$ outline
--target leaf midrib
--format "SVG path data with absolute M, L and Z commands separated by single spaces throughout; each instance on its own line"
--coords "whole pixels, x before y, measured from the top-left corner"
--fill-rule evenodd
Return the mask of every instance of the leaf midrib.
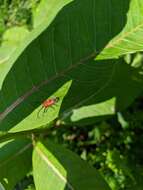
M 64 180 L 64 183 L 70 188 L 68 189 L 74 190 L 73 186 L 68 182 L 67 178 L 63 175 L 62 176 L 62 172 L 61 174 L 60 172 L 53 163 L 49 160 L 47 156 L 40 148 L 41 147 L 36 146 L 35 149 L 43 161 L 45 161 L 48 165 L 54 172 L 63 182 Z
M 36 92 L 45 85 L 49 84 L 51 82 L 59 77 L 64 76 L 65 74 L 73 69 L 74 69 L 80 65 L 82 65 L 86 63 L 86 61 L 87 61 L 95 57 L 96 55 L 96 53 L 94 52 L 90 54 L 84 58 L 82 58 L 75 64 L 73 64 L 68 67 L 64 70 L 55 75 L 50 78 L 43 81 L 39 84 L 37 86 L 33 86 L 29 91 L 25 92 L 25 94 L 24 94 L 13 102 L 10 106 L 7 107 L 4 111 L 0 113 L 0 121 L 1 123 L 3 119 L 4 120 L 6 116 L 10 113 L 25 100 L 34 93 Z
M 1 167 L 6 164 L 13 159 L 20 155 L 25 151 L 31 147 L 33 145 L 30 143 L 28 144 L 21 149 L 13 155 L 9 157 L 7 157 L 9 158 L 0 163 L 0 167 Z
M 122 33 L 124 34 L 120 36 L 122 37 L 117 38 L 117 39 L 110 42 L 109 43 L 104 49 L 107 49 L 112 48 L 123 40 L 125 40 L 123 39 L 129 36 L 129 35 L 137 31 L 142 27 L 143 27 L 143 22 L 141 22 L 141 23 L 131 30 L 124 33 Z

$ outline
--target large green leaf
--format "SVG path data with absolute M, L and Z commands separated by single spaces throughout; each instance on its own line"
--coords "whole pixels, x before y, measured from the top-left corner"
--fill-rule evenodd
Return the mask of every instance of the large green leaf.
M 3 37 L 3 43 L 1 44 L 0 51 L 0 89 L 1 89 L 4 79 L 15 61 L 21 53 L 28 45 L 31 41 L 35 39 L 41 32 L 47 28 L 47 27 L 51 22 L 62 7 L 73 0 L 41 0 L 41 1 L 36 9 L 37 10 L 33 10 L 33 18 L 32 16 L 33 22 L 33 29 L 30 33 L 26 27 L 15 27 L 7 30 Z
M 79 189 L 86 190 L 108 190 L 110 189 L 104 180 L 96 170 L 96 169 L 89 166 L 86 162 L 81 160 L 77 155 L 66 149 L 49 141 L 45 142 L 44 144 L 40 142 L 39 141 L 36 145 L 34 149 L 33 156 L 33 171 L 34 179 L 36 187 L 37 190 L 47 190 L 51 189 L 58 190 L 81 190 Z
M 0 130 L 13 132 L 32 129 L 34 126 L 38 127 L 50 121 L 51 115 L 56 115 L 52 117 L 53 119 L 58 116 L 50 109 L 46 116 L 48 118 L 43 117 L 44 123 L 42 121 L 38 122 L 35 109 L 40 105 L 42 101 L 49 97 L 55 96 L 54 93 L 58 92 L 70 80 L 72 80 L 72 84 L 69 91 L 69 85 L 67 85 L 67 90 L 62 97 L 65 97 L 60 111 L 62 115 L 67 116 L 71 115 L 74 110 L 82 106 L 88 106 L 108 100 L 115 96 L 116 100 L 116 105 L 113 105 L 115 110 L 123 104 L 124 108 L 142 89 L 142 81 L 137 81 L 133 79 L 135 83 L 131 83 L 130 75 L 126 75 L 128 71 L 133 73 L 137 72 L 128 65 L 120 64 L 116 60 L 100 61 L 93 60 L 97 53 L 103 49 L 110 40 L 122 30 L 126 22 L 126 14 L 129 8 L 129 1 L 122 0 L 119 2 L 114 2 L 111 7 L 110 1 L 98 0 L 96 1 L 92 0 L 88 1 L 84 0 L 79 0 L 67 5 L 58 15 L 55 20 L 47 30 L 43 33 L 34 41 L 29 46 L 16 62 L 8 74 L 4 82 L 0 95 L 1 104 L 0 125 Z M 121 80 L 120 72 L 121 72 L 127 67 L 130 69 L 124 71 L 122 83 L 126 82 L 123 86 L 119 84 L 117 89 L 117 80 Z M 124 98 L 125 96 L 124 90 L 128 88 L 130 83 L 131 84 L 126 97 L 130 95 L 130 98 Z M 34 101 L 40 102 L 38 103 L 33 103 Z M 12 128 L 17 125 L 19 127 Z M 31 118 L 31 113 L 34 114 Z M 67 92 L 69 93 L 65 96 Z
M 0 183 L 4 186 L 6 190 L 11 190 L 15 186 L 17 182 L 23 178 L 31 169 L 31 151 L 32 147 L 31 143 L 27 140 L 23 139 L 19 140 L 13 140 L 5 142 L 0 144 Z
M 107 6 L 103 0 L 96 2 L 92 0 L 88 1 L 80 1 L 71 3 L 60 13 L 57 17 L 54 23 L 28 47 L 22 55 L 21 55 L 8 74 L 4 82 L 0 95 L 1 104 L 0 129 L 7 131 L 24 119 L 31 120 L 27 116 L 37 108 L 42 101 L 48 97 L 52 96 L 61 86 L 71 79 L 73 80 L 72 87 L 69 93 L 69 95 L 65 104 L 68 109 L 81 102 L 85 103 L 91 96 L 93 99 L 96 92 L 108 85 L 112 77 L 114 70 L 114 64 L 109 62 L 107 63 L 103 63 L 91 61 L 94 56 L 95 48 L 100 48 L 104 46 L 111 37 L 107 31 L 109 29 L 107 24 L 109 20 L 105 15 L 108 13 Z M 124 14 L 128 8 L 128 3 L 123 3 L 122 7 Z M 118 16 L 122 16 L 125 21 L 125 16 L 119 8 L 117 19 L 118 21 Z M 103 41 L 100 41 L 101 37 L 101 27 L 102 29 L 102 35 L 105 37 Z M 122 28 L 120 27 L 114 31 L 114 35 Z M 34 123 L 37 123 L 37 117 L 33 117 Z M 115 5 L 112 7 L 118 10 L 119 5 Z M 96 20 L 96 32 L 93 27 Z M 24 126 L 28 129 L 34 126 Z M 39 104 L 33 103 L 35 101 L 39 102 Z M 98 11 L 102 9 L 102 14 Z M 23 130 L 22 126 L 19 130 Z M 43 95 L 43 90 L 46 95 Z M 42 124 L 37 124 L 38 126 Z

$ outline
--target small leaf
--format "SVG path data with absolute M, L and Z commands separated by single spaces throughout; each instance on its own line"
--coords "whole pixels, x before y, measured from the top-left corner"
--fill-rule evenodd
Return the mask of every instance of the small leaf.
M 97 118 L 104 117 L 108 115 L 109 116 L 115 114 L 116 111 L 115 108 L 116 99 L 115 98 L 111 98 L 111 99 L 104 101 L 100 103 L 84 106 L 81 107 L 76 109 L 73 109 L 71 113 L 69 113 L 69 116 L 66 112 L 61 118 L 61 120 L 63 120 L 66 124 L 70 123 L 74 123 L 82 125 L 86 125 L 87 123 L 89 124 L 90 122 L 94 122 L 96 121 L 92 118 L 95 118 L 95 116 L 97 121 Z M 88 121 L 84 120 L 88 118 Z
M 55 104 L 57 105 L 53 105 L 53 107 L 49 107 L 45 114 L 41 109 L 41 108 L 43 109 L 41 104 L 37 109 L 36 109 L 27 117 L 16 125 L 11 129 L 10 128 L 9 132 L 17 132 L 29 130 L 37 128 L 41 126 L 42 126 L 46 125 L 51 122 L 58 117 L 59 112 L 62 102 L 68 91 L 71 85 L 72 81 L 69 81 L 62 86 L 54 93 L 52 94 L 51 98 L 55 97 L 59 97 L 59 101 Z M 39 115 L 39 110 L 41 113 L 39 118 L 38 114 Z M 49 98 L 51 97 L 46 97 Z

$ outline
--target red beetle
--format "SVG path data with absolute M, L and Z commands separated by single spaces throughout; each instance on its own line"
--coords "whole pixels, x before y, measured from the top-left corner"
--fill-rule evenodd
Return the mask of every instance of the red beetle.
M 49 107 L 53 107 L 59 100 L 61 98 L 57 97 L 53 97 L 55 98 L 50 98 L 46 100 L 42 103 L 42 107 L 39 111 L 37 115 L 39 118 L 40 111 L 44 109 L 43 113 L 45 113 L 48 109 Z

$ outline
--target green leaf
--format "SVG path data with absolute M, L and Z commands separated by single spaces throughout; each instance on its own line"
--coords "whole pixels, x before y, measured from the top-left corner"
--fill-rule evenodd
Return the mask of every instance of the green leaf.
M 36 189 L 41 190 L 45 189 L 46 190 L 50 189 L 59 190 L 69 189 L 72 190 L 81 190 L 79 189 L 86 190 L 96 190 L 94 189 L 108 190 L 110 189 L 104 180 L 96 170 L 96 169 L 90 166 L 84 161 L 80 159 L 77 155 L 66 149 L 49 141 L 45 143 L 38 142 L 35 147 L 34 149 L 33 156 L 33 172 Z
M 16 60 L 20 55 L 25 48 L 43 31 L 46 29 L 55 17 L 58 12 L 68 3 L 72 1 L 73 0 L 41 0 L 41 1 L 36 9 L 33 14 L 33 29 L 30 33 L 27 28 L 23 27 L 15 27 L 10 29 L 6 31 L 3 37 L 3 42 L 0 48 L 0 89 L 2 88 L 2 84 L 7 74 Z
M 103 47 L 111 37 L 107 31 L 107 35 L 105 35 L 108 28 L 107 24 L 109 20 L 106 16 L 109 10 L 105 5 L 105 1 L 101 0 L 96 2 L 92 0 L 88 2 L 80 0 L 72 3 L 65 7 L 56 18 L 49 28 L 33 42 L 30 45 L 18 59 L 8 74 L 4 82 L 0 95 L 1 106 L 0 109 L 0 129 L 7 131 L 11 129 L 26 118 L 28 119 L 28 115 L 34 111 L 47 97 L 51 97 L 56 91 L 68 81 L 72 79 L 72 85 L 62 105 L 61 113 L 64 111 L 71 110 L 76 107 L 79 107 L 86 104 L 91 104 L 92 101 L 95 101 L 95 97 L 109 85 L 114 73 L 114 61 L 102 62 L 96 62 L 92 60 L 94 57 L 97 51 Z M 122 13 L 118 7 L 119 5 L 114 4 L 113 8 L 117 9 L 118 13 L 117 18 L 127 11 L 128 3 L 123 3 L 121 5 Z M 30 120 L 35 124 L 37 122 L 37 118 L 35 117 Z M 103 41 L 99 41 L 101 32 L 104 37 Z M 120 31 L 121 25 L 114 33 L 113 35 L 119 31 Z M 101 15 L 98 10 L 103 10 Z M 27 126 L 28 129 L 33 128 L 32 124 L 31 127 Z M 38 123 L 36 127 L 43 125 Z M 46 95 L 42 95 L 43 90 Z M 20 127 L 21 132 L 24 127 Z M 32 103 L 35 101 L 40 103 Z M 123 18 L 126 15 L 122 15 Z M 95 23 L 96 20 L 97 26 Z
M 67 5 L 58 15 L 55 20 L 45 32 L 44 32 L 34 41 L 30 45 L 18 59 L 8 74 L 4 82 L 0 96 L 1 105 L 0 109 L 0 130 L 13 132 L 32 129 L 44 125 L 58 116 L 50 109 L 46 116 L 39 123 L 36 116 L 38 107 L 47 97 L 51 97 L 65 84 L 72 79 L 72 85 L 67 87 L 66 95 L 60 109 L 60 115 L 65 117 L 71 115 L 73 111 L 83 106 L 88 106 L 93 105 L 115 98 L 117 102 L 111 106 L 118 110 L 121 107 L 125 107 L 139 94 L 142 89 L 142 76 L 140 77 L 137 70 L 132 70 L 131 65 L 125 66 L 121 60 L 95 61 L 94 58 L 105 46 L 110 40 L 122 30 L 126 22 L 126 14 L 129 8 L 129 0 L 116 2 L 111 6 L 109 1 L 100 0 L 94 1 L 79 0 Z M 128 87 L 128 93 L 124 93 Z M 33 103 L 34 100 L 40 103 Z M 121 72 L 123 72 L 122 79 L 121 76 Z M 51 111 L 53 116 L 51 120 Z M 93 115 L 92 110 L 90 115 Z
M 22 139 L 20 140 L 13 140 L 5 142 L 0 144 L 0 183 L 4 186 L 6 190 L 10 190 L 13 189 L 17 182 L 21 180 L 31 169 L 31 150 L 32 146 L 30 142 L 28 140 Z
M 143 9 L 143 1 L 141 0 L 131 0 L 129 10 L 127 14 L 127 20 L 126 24 L 121 32 L 111 40 L 109 42 L 102 51 L 97 58 L 98 59 L 106 59 L 117 58 L 122 55 L 124 55 L 130 53 L 134 53 L 139 51 L 143 51 Z
M 37 109 L 36 109 L 29 115 L 19 123 L 16 125 L 11 129 L 9 129 L 9 132 L 13 132 L 11 133 L 17 132 L 30 130 L 35 129 L 41 126 L 42 127 L 44 127 L 46 124 L 51 122 L 58 117 L 59 113 L 60 107 L 64 98 L 70 87 L 72 81 L 69 81 L 66 83 L 54 93 L 52 94 L 51 98 L 56 97 L 60 98 L 59 99 L 59 100 L 56 104 L 56 105 L 52 107 L 47 109 L 45 113 L 43 108 L 41 104 Z M 46 98 L 48 98 L 47 96 Z
M 82 125 L 85 125 L 93 122 L 93 123 L 98 120 L 106 116 L 110 116 L 116 113 L 115 106 L 116 100 L 115 98 L 111 98 L 111 99 L 104 101 L 100 103 L 84 106 L 81 107 L 73 110 L 72 113 L 66 114 L 61 117 L 61 120 L 65 122 L 63 123 L 69 124 L 74 123 Z M 95 118 L 96 116 L 96 120 Z
M 0 184 L 0 190 L 5 190 L 5 189 L 1 183 Z

